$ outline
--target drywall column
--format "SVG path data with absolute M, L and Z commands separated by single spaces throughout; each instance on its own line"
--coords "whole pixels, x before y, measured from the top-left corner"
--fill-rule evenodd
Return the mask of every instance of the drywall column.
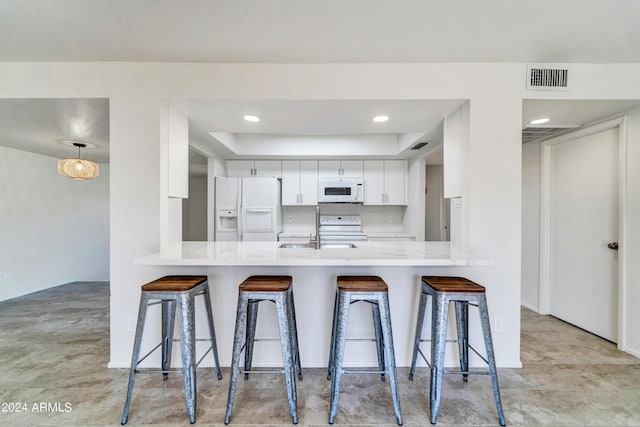
M 451 200 L 450 231 L 451 241 L 464 245 L 469 244 L 469 200 L 468 196 L 470 175 L 469 165 L 470 129 L 470 103 L 466 102 L 461 107 L 445 118 L 443 141 L 443 179 L 444 197 Z
M 520 98 L 510 93 L 501 93 L 497 90 L 472 98 L 470 105 L 470 131 L 468 173 L 468 197 L 463 202 L 463 211 L 468 213 L 469 244 L 495 261 L 494 268 L 479 270 L 476 279 L 487 286 L 488 300 L 494 326 L 497 361 L 501 360 L 501 354 L 512 352 L 514 345 L 520 343 L 520 309 L 519 304 L 521 292 L 520 284 L 521 242 L 521 125 L 522 103 Z
M 182 112 L 178 106 L 164 102 L 160 110 L 160 135 L 161 157 L 161 167 L 167 167 L 166 175 L 167 183 L 161 183 L 161 197 L 168 206 L 163 211 L 163 219 L 161 226 L 162 243 L 182 241 L 182 199 L 188 198 L 188 152 L 189 148 L 188 127 L 188 119 L 186 114 Z

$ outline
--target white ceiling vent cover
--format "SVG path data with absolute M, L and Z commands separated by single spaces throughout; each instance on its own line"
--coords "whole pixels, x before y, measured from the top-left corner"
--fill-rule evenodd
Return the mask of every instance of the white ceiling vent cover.
M 571 69 L 565 65 L 559 64 L 531 64 L 527 66 L 527 75 L 526 90 L 560 90 L 565 91 L 571 89 L 569 77 Z

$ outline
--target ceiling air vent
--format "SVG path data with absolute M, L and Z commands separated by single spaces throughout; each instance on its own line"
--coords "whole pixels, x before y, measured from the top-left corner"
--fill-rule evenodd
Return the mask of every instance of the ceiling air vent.
M 420 142 L 411 147 L 411 150 L 418 150 L 422 148 L 427 145 L 428 145 L 428 142 Z
M 527 90 L 570 90 L 569 81 L 569 74 L 570 70 L 567 66 L 545 64 L 547 65 L 528 65 L 527 70 Z
M 551 126 L 547 127 L 539 126 L 528 126 L 522 129 L 522 143 L 524 144 L 535 141 L 539 140 L 548 139 L 557 136 L 575 129 L 579 127 L 578 125 L 559 125 L 557 126 Z

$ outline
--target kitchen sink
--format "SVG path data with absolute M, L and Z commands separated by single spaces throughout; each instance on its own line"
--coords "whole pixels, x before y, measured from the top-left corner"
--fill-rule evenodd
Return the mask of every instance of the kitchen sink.
M 278 247 L 285 249 L 315 249 L 315 244 L 311 243 L 283 243 Z M 356 248 L 356 245 L 349 243 L 324 243 L 320 245 L 320 249 L 339 249 Z
M 289 249 L 304 249 L 302 248 L 311 249 L 315 249 L 315 244 L 309 243 L 284 243 L 279 246 L 280 248 Z

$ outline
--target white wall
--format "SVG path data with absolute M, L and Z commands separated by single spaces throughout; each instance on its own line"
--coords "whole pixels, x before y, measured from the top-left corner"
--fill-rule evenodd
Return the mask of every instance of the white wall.
M 57 158 L 7 148 L 0 146 L 0 273 L 0 301 L 74 281 L 104 281 L 109 279 L 109 165 L 100 164 L 100 176 L 93 180 L 77 181 L 57 175 Z
M 442 214 L 443 210 L 442 203 L 448 203 L 449 201 L 443 198 L 443 165 L 427 165 L 425 178 L 427 190 L 425 198 L 425 239 L 428 241 L 438 241 L 443 240 L 441 233 L 446 221 Z
M 523 145 L 522 158 L 522 305 L 535 311 L 539 311 L 539 278 L 540 256 L 540 142 Z
M 504 321 L 504 332 L 496 332 L 494 336 L 498 365 L 518 366 L 520 352 L 521 208 L 521 110 L 523 97 L 593 99 L 640 99 L 640 64 L 600 65 L 573 65 L 574 90 L 570 93 L 524 93 L 526 64 L 172 64 L 150 63 L 0 63 L 0 97 L 110 97 L 111 177 L 111 366 L 128 366 L 134 334 L 127 332 L 127 317 L 136 316 L 140 285 L 163 274 L 191 270 L 140 266 L 132 263 L 136 257 L 158 251 L 168 218 L 159 207 L 167 208 L 167 184 L 161 181 L 161 168 L 166 169 L 166 147 L 160 147 L 159 109 L 164 99 L 470 99 L 469 195 L 464 206 L 468 206 L 468 215 L 463 218 L 469 229 L 469 243 L 495 260 L 494 266 L 469 269 L 468 277 L 486 285 L 491 316 Z M 630 192 L 635 194 L 629 204 L 631 238 L 627 243 L 629 255 L 640 256 L 640 148 L 634 145 L 629 152 Z M 629 280 L 640 283 L 640 263 L 629 263 Z M 629 343 L 640 349 L 640 329 L 629 330 Z M 628 294 L 629 307 L 640 305 L 640 289 Z M 629 134 L 640 140 L 640 125 L 629 126 Z M 629 313 L 638 325 L 639 314 Z M 380 85 L 379 81 L 390 81 L 394 84 Z
M 192 241 L 204 241 L 208 240 L 207 225 L 208 220 L 207 215 L 207 176 L 189 176 L 188 183 L 189 187 L 188 189 L 189 197 L 182 200 L 182 232 L 183 240 Z

